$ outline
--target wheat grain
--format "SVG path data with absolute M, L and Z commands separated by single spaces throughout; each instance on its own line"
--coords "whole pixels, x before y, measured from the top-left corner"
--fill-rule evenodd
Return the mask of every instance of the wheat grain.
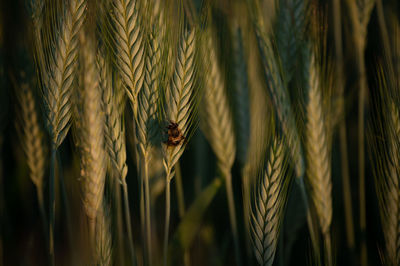
M 255 187 L 254 207 L 252 209 L 252 215 L 251 224 L 255 255 L 259 264 L 264 266 L 273 265 L 279 234 L 281 223 L 283 219 L 284 210 L 287 194 L 288 177 L 285 175 L 286 169 L 284 146 L 281 140 L 275 138 L 270 148 L 269 156 L 266 163 L 265 168 L 259 175 L 257 184 Z

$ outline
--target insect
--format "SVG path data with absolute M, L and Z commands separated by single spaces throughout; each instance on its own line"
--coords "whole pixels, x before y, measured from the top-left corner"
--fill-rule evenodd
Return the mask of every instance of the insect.
M 168 133 L 168 139 L 164 142 L 168 145 L 166 146 L 178 146 L 185 138 L 182 134 L 181 130 L 179 128 L 177 123 L 170 121 L 170 124 L 166 127 L 168 130 L 167 135 Z

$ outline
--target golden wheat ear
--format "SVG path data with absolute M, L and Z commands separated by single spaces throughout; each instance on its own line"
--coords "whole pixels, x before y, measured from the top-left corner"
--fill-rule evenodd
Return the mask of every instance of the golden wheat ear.
M 308 76 L 309 80 L 307 88 L 306 104 L 305 108 L 306 112 L 305 133 L 304 133 L 306 157 L 306 178 L 312 205 L 314 206 L 319 222 L 320 230 L 324 239 L 326 255 L 325 260 L 328 266 L 332 264 L 331 243 L 330 229 L 332 220 L 332 189 L 330 143 L 328 139 L 328 135 L 326 123 L 325 113 L 323 109 L 322 92 L 322 83 L 320 71 L 316 59 L 315 54 L 312 54 L 310 59 Z
M 37 98 L 36 97 L 37 82 L 33 75 L 28 73 L 25 71 L 20 71 L 16 77 L 12 76 L 11 77 L 15 87 L 18 104 L 17 115 L 18 113 L 17 129 L 25 155 L 29 171 L 29 176 L 36 188 L 38 203 L 43 224 L 46 226 L 47 221 L 44 203 L 44 177 L 46 172 L 48 153 L 47 137 L 44 131 L 44 127 Z
M 104 189 L 106 169 L 106 155 L 104 143 L 104 120 L 99 82 L 99 75 L 96 63 L 96 45 L 94 39 L 90 34 L 86 37 L 82 33 L 80 37 L 82 48 L 82 55 L 80 59 L 80 69 L 81 73 L 79 87 L 75 94 L 76 109 L 74 119 L 74 134 L 81 156 L 81 166 L 82 188 L 83 206 L 89 221 L 90 236 L 92 241 L 94 241 L 97 214 L 103 203 Z

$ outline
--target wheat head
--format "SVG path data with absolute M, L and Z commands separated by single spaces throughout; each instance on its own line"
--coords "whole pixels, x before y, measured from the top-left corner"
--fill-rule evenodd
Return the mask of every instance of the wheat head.
M 291 154 L 294 160 L 294 164 L 296 171 L 296 175 L 301 178 L 304 174 L 304 168 L 305 170 L 302 148 L 292 109 L 288 90 L 283 80 L 270 38 L 266 34 L 262 32 L 262 29 L 257 29 L 257 34 L 261 57 L 264 67 L 264 72 L 270 95 L 275 106 L 276 112 L 286 139 Z
M 195 63 L 195 29 L 185 32 L 180 44 L 171 85 L 166 93 L 166 107 L 165 120 L 177 123 L 182 135 L 186 137 L 190 130 L 192 121 L 192 113 L 194 105 L 193 101 L 194 95 Z M 174 146 L 163 145 L 164 157 L 164 167 L 167 173 L 172 173 L 172 169 L 182 154 L 186 145 L 186 141 L 181 141 L 178 145 Z
M 22 72 L 20 76 L 24 81 L 17 85 L 17 96 L 19 103 L 19 110 L 21 111 L 19 124 L 18 126 L 22 143 L 30 173 L 30 178 L 39 191 L 42 193 L 43 185 L 43 180 L 45 172 L 45 164 L 47 156 L 47 152 L 45 144 L 45 135 L 40 124 L 40 118 L 38 114 L 38 108 L 33 91 L 34 83 L 27 80 L 26 73 Z
M 103 202 L 103 195 L 106 171 L 106 154 L 104 148 L 104 120 L 101 103 L 101 95 L 99 83 L 99 76 L 96 64 L 96 47 L 92 38 L 86 38 L 82 33 L 81 38 L 82 47 L 81 68 L 81 83 L 77 92 L 76 102 L 77 102 L 75 122 L 76 128 L 76 137 L 81 153 L 81 173 L 83 188 L 83 201 L 84 209 L 89 219 L 91 232 L 93 234 L 97 213 Z
M 160 40 L 158 36 L 159 32 L 157 29 L 158 25 L 154 25 L 153 29 L 149 35 L 147 54 L 145 65 L 145 76 L 143 86 L 138 97 L 138 108 L 137 129 L 136 131 L 139 148 L 143 156 L 148 157 L 149 155 L 150 149 L 155 143 L 158 131 L 158 126 L 157 113 L 160 84 L 162 66 L 161 65 L 161 53 Z
M 319 72 L 313 55 L 309 65 L 309 81 L 307 94 L 306 113 L 307 118 L 305 130 L 305 143 L 307 166 L 307 179 L 310 189 L 310 195 L 318 217 L 322 233 L 324 235 L 329 233 L 332 219 L 332 188 L 331 171 L 329 151 L 324 113 L 322 107 L 321 84 Z
M 134 108 L 134 114 L 138 94 L 142 86 L 144 77 L 144 58 L 145 56 L 143 30 L 141 12 L 139 9 L 140 4 L 138 0 L 115 0 L 113 3 L 113 8 L 114 34 L 116 50 L 115 52 L 116 58 L 116 65 L 119 71 L 125 86 L 127 95 Z
M 225 79 L 221 72 L 219 64 L 217 60 L 218 58 L 215 45 L 213 38 L 210 34 L 206 39 L 204 54 L 204 60 L 209 67 L 205 81 L 204 102 L 205 123 L 203 131 L 209 142 L 218 160 L 218 164 L 222 169 L 224 173 L 230 171 L 234 161 L 236 149 L 234 131 L 233 119 L 226 93 Z
M 60 28 L 55 37 L 55 43 L 51 44 L 53 49 L 51 54 L 46 59 L 47 64 L 44 69 L 39 70 L 42 75 L 43 89 L 43 93 L 47 118 L 48 123 L 52 140 L 52 145 L 56 148 L 62 143 L 70 127 L 71 109 L 71 97 L 77 74 L 76 72 L 77 64 L 79 40 L 79 33 L 86 16 L 86 8 L 87 2 L 84 0 L 70 0 L 66 5 L 66 12 Z M 44 49 L 43 47 L 36 49 Z
M 259 265 L 268 266 L 273 265 L 277 244 L 279 236 L 280 226 L 283 219 L 284 210 L 287 194 L 288 177 L 286 173 L 285 152 L 284 143 L 276 137 L 270 148 L 269 155 L 266 162 L 265 169 L 260 173 L 256 184 L 254 187 L 254 206 L 252 210 L 251 224 L 254 252 Z
M 99 49 L 97 56 L 97 67 L 99 75 L 99 87 L 101 92 L 102 104 L 102 109 L 104 112 L 104 127 L 105 145 L 112 168 L 114 170 L 113 174 L 115 174 L 121 179 L 125 179 L 128 171 L 126 161 L 125 129 L 122 120 L 119 108 L 120 103 L 119 102 L 117 90 L 122 88 L 117 88 L 113 89 L 112 74 L 110 67 L 101 50 Z

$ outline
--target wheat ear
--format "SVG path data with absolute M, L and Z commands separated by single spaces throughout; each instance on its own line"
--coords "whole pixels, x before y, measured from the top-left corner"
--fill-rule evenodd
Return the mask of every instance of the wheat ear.
M 296 126 L 293 113 L 291 109 L 291 104 L 287 87 L 286 87 L 281 75 L 280 70 L 270 38 L 260 31 L 262 30 L 258 28 L 257 33 L 261 56 L 264 67 L 264 72 L 270 95 L 275 106 L 278 118 L 281 124 L 282 129 L 287 139 L 287 143 L 294 161 L 296 171 L 296 175 L 301 179 L 304 174 L 304 162 L 302 149 L 300 145 L 300 140 Z
M 40 122 L 40 118 L 38 114 L 38 109 L 34 94 L 33 89 L 35 83 L 27 81 L 25 76 L 26 72 L 21 72 L 21 79 L 25 79 L 25 81 L 17 85 L 17 95 L 19 102 L 19 109 L 21 112 L 18 126 L 21 140 L 29 169 L 29 175 L 36 188 L 37 195 L 42 221 L 45 226 L 47 220 L 44 206 L 43 189 L 44 183 L 43 181 L 45 172 L 47 153 L 45 138 L 44 132 Z
M 144 55 L 143 32 L 138 0 L 115 0 L 113 3 L 113 14 L 115 41 L 116 49 L 115 53 L 116 57 L 116 63 L 125 86 L 128 97 L 133 106 L 134 114 L 136 114 L 136 104 L 137 96 L 142 86 L 144 77 Z
M 398 265 L 400 262 L 400 209 L 399 205 L 400 201 L 399 184 L 400 174 L 398 162 L 400 156 L 398 152 L 399 143 L 400 125 L 399 110 L 392 100 L 390 105 L 388 126 L 388 131 L 392 134 L 389 134 L 389 150 L 388 157 L 386 157 L 386 165 L 387 172 L 379 177 L 381 180 L 379 184 L 382 197 L 381 198 L 380 205 L 382 209 L 381 214 L 386 247 L 386 254 L 391 265 Z
M 219 64 L 217 60 L 218 56 L 216 52 L 215 44 L 211 32 L 205 37 L 206 41 L 204 53 L 205 64 L 210 65 L 205 80 L 205 95 L 204 99 L 205 127 L 203 130 L 218 160 L 218 165 L 225 179 L 228 201 L 231 225 L 235 247 L 235 254 L 238 265 L 241 265 L 241 260 L 239 244 L 239 239 L 236 218 L 236 213 L 232 185 L 231 169 L 234 162 L 236 150 L 234 131 L 233 117 L 231 112 L 226 93 L 225 81 L 220 69 Z
M 288 176 L 286 176 L 285 150 L 282 141 L 276 138 L 271 145 L 265 168 L 259 175 L 257 184 L 254 188 L 254 206 L 252 209 L 251 225 L 255 255 L 259 265 L 268 266 L 273 265 L 279 235 L 280 227 L 283 218 L 285 203 L 287 199 L 288 183 Z
M 280 3 L 278 17 L 276 34 L 277 36 L 277 45 L 282 65 L 283 70 L 285 74 L 285 80 L 288 85 L 293 77 L 299 50 L 305 30 L 305 23 L 307 15 L 307 8 L 308 0 L 281 0 Z
M 166 94 L 166 109 L 165 117 L 167 121 L 171 121 L 177 124 L 179 129 L 184 137 L 188 137 L 188 134 L 191 128 L 192 119 L 191 118 L 194 105 L 193 101 L 194 95 L 195 63 L 195 29 L 185 32 L 179 46 L 172 82 Z M 174 175 L 173 168 L 176 163 L 182 154 L 186 145 L 186 140 L 184 140 L 175 146 L 163 145 L 164 158 L 164 162 L 163 162 L 166 174 L 166 210 L 164 238 L 164 265 L 167 265 L 167 256 L 170 214 L 170 183 Z
M 321 87 L 320 75 L 316 65 L 315 56 L 312 55 L 310 60 L 308 73 L 309 79 L 307 95 L 306 112 L 307 119 L 306 124 L 305 145 L 307 166 L 306 170 L 308 183 L 310 188 L 310 196 L 318 217 L 321 230 L 325 242 L 326 260 L 326 265 L 332 265 L 331 245 L 330 234 L 330 229 L 332 218 L 332 188 L 331 171 L 329 151 L 325 120 L 322 104 Z
M 81 169 L 83 200 L 84 209 L 89 220 L 89 230 L 92 242 L 94 240 L 95 234 L 96 216 L 103 203 L 106 168 L 106 155 L 104 147 L 104 118 L 101 103 L 101 95 L 99 83 L 99 76 L 96 64 L 96 47 L 92 38 L 86 38 L 82 33 L 81 38 L 82 48 L 81 73 L 82 77 L 76 99 L 77 103 L 75 123 L 77 132 L 76 136 L 81 153 Z
M 126 178 L 127 172 L 128 170 L 126 162 L 126 156 L 125 133 L 124 126 L 122 122 L 120 110 L 118 109 L 117 88 L 113 89 L 112 75 L 111 70 L 107 62 L 103 56 L 100 49 L 97 55 L 97 64 L 99 75 L 99 83 L 102 100 L 102 108 L 104 112 L 105 125 L 105 129 L 104 133 L 105 137 L 105 146 L 113 168 L 116 171 L 112 174 L 116 175 L 121 180 Z

